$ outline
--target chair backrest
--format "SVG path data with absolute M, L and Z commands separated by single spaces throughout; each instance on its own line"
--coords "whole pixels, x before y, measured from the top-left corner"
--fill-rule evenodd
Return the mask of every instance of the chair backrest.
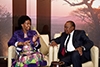
M 99 67 L 99 48 L 95 46 L 94 45 L 91 49 L 91 58 L 94 64 L 93 63 L 93 67 Z
M 46 55 L 49 51 L 49 45 L 48 47 L 49 42 L 49 38 L 48 34 L 41 35 L 39 33 L 36 29 L 34 26 L 32 30 L 35 30 L 36 31 L 38 35 L 40 35 L 39 39 L 40 40 L 41 48 L 39 50 L 42 54 Z
M 47 46 L 50 46 L 48 45 L 49 43 L 49 35 L 47 34 L 44 34 L 40 35 L 42 39 L 43 39 Z
M 54 39 L 61 36 L 61 33 L 57 33 L 54 35 Z
M 57 33 L 54 35 L 54 39 L 61 36 L 61 33 Z M 60 45 L 59 43 L 58 45 L 58 49 L 59 49 Z
M 91 49 L 91 58 L 93 63 L 93 67 L 99 67 L 99 48 L 95 46 L 94 45 Z M 56 38 L 60 36 L 62 34 L 60 33 L 56 33 L 54 36 L 54 38 Z
M 39 49 L 42 54 L 46 55 L 49 51 L 49 44 L 48 46 L 49 42 L 49 36 L 47 35 L 40 35 L 39 40 L 40 40 L 41 48 Z

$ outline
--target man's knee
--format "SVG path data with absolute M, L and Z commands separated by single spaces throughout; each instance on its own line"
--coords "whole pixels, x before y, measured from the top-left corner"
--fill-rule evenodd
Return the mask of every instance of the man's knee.
M 78 51 L 74 51 L 71 56 L 71 59 L 76 59 L 80 58 L 80 55 Z

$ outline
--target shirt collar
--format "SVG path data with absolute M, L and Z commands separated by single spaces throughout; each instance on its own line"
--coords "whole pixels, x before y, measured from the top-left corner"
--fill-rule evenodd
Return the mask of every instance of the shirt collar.
M 75 30 L 74 30 L 69 34 L 72 35 L 73 35 L 73 34 Z

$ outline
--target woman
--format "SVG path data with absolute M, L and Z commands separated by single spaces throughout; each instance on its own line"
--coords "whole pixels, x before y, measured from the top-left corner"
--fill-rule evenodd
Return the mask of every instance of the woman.
M 44 58 L 44 57 L 38 50 L 41 46 L 39 41 L 39 37 L 36 32 L 37 31 L 30 30 L 31 26 L 31 19 L 27 16 L 21 16 L 18 21 L 19 26 L 21 29 L 14 32 L 14 34 L 8 43 L 8 46 L 11 46 L 12 45 L 16 47 L 16 51 L 17 53 L 16 58 L 12 65 L 12 67 L 34 67 L 41 66 L 45 66 L 47 63 Z

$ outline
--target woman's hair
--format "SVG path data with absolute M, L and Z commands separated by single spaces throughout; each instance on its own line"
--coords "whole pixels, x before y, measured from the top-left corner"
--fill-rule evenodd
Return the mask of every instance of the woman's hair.
M 29 20 L 31 23 L 31 21 L 30 17 L 26 16 L 27 15 L 22 15 L 18 20 L 19 29 L 22 29 L 21 23 L 22 24 L 27 20 Z

